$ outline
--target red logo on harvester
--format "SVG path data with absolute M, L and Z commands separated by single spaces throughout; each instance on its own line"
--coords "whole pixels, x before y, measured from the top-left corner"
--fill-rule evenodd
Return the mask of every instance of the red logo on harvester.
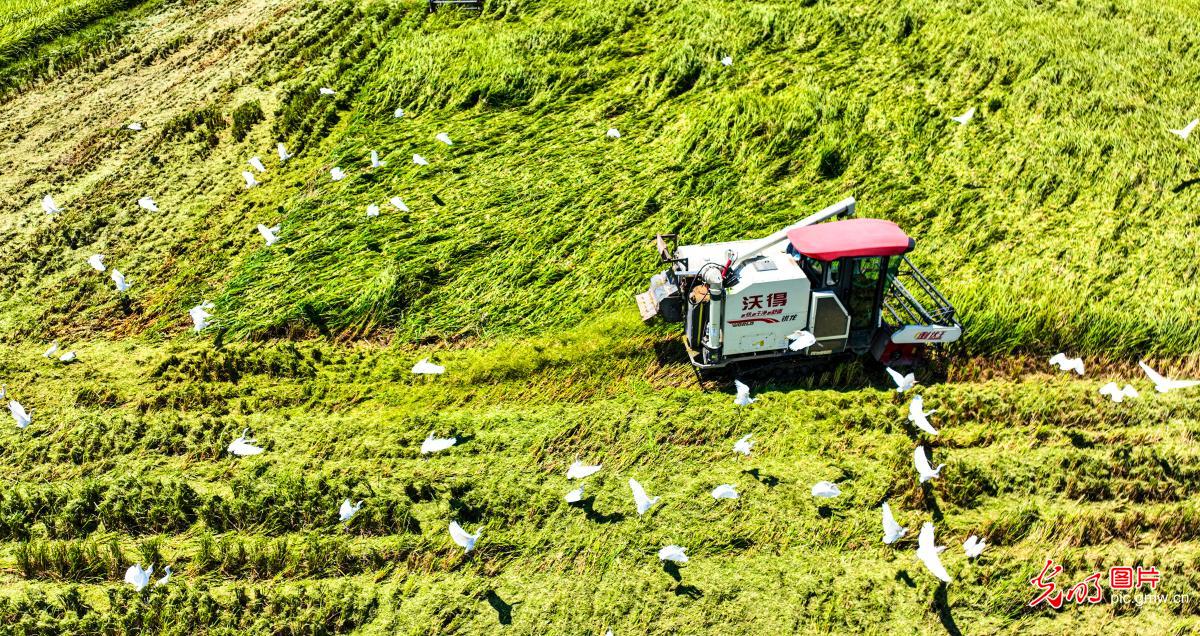
M 946 332 L 944 331 L 926 331 L 922 332 L 918 332 L 914 337 L 916 340 L 933 341 L 941 340 Z

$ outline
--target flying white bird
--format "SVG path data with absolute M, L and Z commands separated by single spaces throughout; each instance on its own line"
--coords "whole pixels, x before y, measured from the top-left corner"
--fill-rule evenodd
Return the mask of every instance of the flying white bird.
M 53 215 L 62 212 L 62 210 L 55 202 L 51 195 L 46 195 L 42 200 L 42 207 L 46 214 Z
M 631 478 L 628 482 L 634 497 L 635 502 L 638 514 L 642 515 L 660 500 L 661 497 L 648 497 L 645 491 L 639 482 Z
M 715 488 L 711 493 L 712 497 L 717 500 L 726 499 L 736 499 L 740 497 L 733 485 L 727 484 L 721 484 Z
M 49 358 L 57 353 L 59 347 L 56 339 L 43 354 L 43 357 Z
M 755 442 L 751 441 L 752 433 L 744 436 L 735 443 L 733 449 L 735 453 L 739 453 L 745 456 L 749 456 L 752 450 L 753 443 Z
M 342 180 L 346 177 L 345 172 L 339 167 L 335 167 L 330 170 L 331 180 L 335 182 Z
M 923 446 L 918 446 L 914 452 L 914 464 L 919 474 L 920 482 L 923 483 L 932 479 L 940 477 L 940 471 L 946 464 L 940 464 L 936 469 L 932 468 L 925 454 Z
M 907 533 L 907 529 L 899 525 L 896 521 L 887 502 L 882 503 L 882 521 L 884 533 L 883 540 L 884 544 L 891 544 L 903 537 Z
M 188 313 L 193 323 L 194 331 L 198 333 L 213 323 L 209 319 L 213 316 L 208 312 L 213 308 L 213 304 L 208 302 L 203 302 L 190 309 Z
M 1113 402 L 1120 403 L 1126 398 L 1134 398 L 1139 397 L 1139 392 L 1129 384 L 1125 384 L 1124 387 L 1120 387 L 1114 382 L 1109 382 L 1101 387 L 1099 390 L 1100 395 L 1108 396 Z
M 945 550 L 945 546 L 936 546 L 934 539 L 934 527 L 932 523 L 925 521 L 919 534 L 917 556 L 934 576 L 945 582 L 952 582 L 950 577 L 940 561 L 940 553 Z
M 245 181 L 246 188 L 251 188 L 259 185 L 259 183 L 251 172 L 247 171 L 242 171 L 242 175 Z
M 20 403 L 15 400 L 10 400 L 9 405 L 9 410 L 19 429 L 25 429 L 31 422 L 31 411 L 27 412 L 25 408 Z
M 158 212 L 159 210 L 154 200 L 150 197 L 143 197 L 138 199 L 137 204 L 143 209 L 153 212 Z
M 441 142 L 448 146 L 454 145 L 451 139 L 447 133 L 443 132 L 436 135 L 435 138 L 436 140 Z
M 264 449 L 254 445 L 256 440 L 248 437 L 249 428 L 243 430 L 242 435 L 234 440 L 227 448 L 228 453 L 238 456 L 252 456 L 262 453 Z
M 966 554 L 968 558 L 976 558 L 981 554 L 986 546 L 985 540 L 980 539 L 975 535 L 970 535 L 969 537 L 963 545 Z
M 69 351 L 59 356 L 59 361 L 63 363 L 70 363 L 76 360 L 77 356 L 76 351 Z
M 285 144 L 281 143 L 277 143 L 277 152 L 279 159 L 281 163 L 285 162 L 293 156 L 287 150 Z
M 750 398 L 750 388 L 742 382 L 735 380 L 734 383 L 736 391 L 735 402 L 738 406 L 747 406 L 757 400 L 757 398 Z
M 380 213 L 380 209 L 378 205 L 374 204 L 367 205 L 366 213 L 367 217 L 377 217 Z
M 377 151 L 371 150 L 370 156 L 371 164 L 372 168 L 377 168 L 386 166 L 386 162 L 380 160 Z
M 405 114 L 405 113 L 402 108 L 397 108 L 394 112 L 394 118 L 402 118 Z
M 917 428 L 932 435 L 938 435 L 938 431 L 933 428 L 928 419 L 928 416 L 936 412 L 936 410 L 924 411 L 923 399 L 921 395 L 917 395 L 910 401 L 908 418 Z
M 427 358 L 423 358 L 413 366 L 411 372 L 414 374 L 426 374 L 439 375 L 445 373 L 445 366 L 430 363 Z
M 602 465 L 586 465 L 577 460 L 568 468 L 566 475 L 567 479 L 583 479 L 592 475 L 601 470 Z
M 339 509 L 339 518 L 340 522 L 348 522 L 361 508 L 364 502 L 360 501 L 352 505 L 350 500 L 347 498 L 342 503 Z
M 256 171 L 261 172 L 265 172 L 266 170 L 265 166 L 259 156 L 252 156 L 248 161 L 249 165 L 251 165 Z
M 271 227 L 268 227 L 262 224 L 257 224 L 257 230 L 266 242 L 266 246 L 269 247 L 275 244 L 278 239 L 277 233 L 281 231 L 281 225 L 277 224 Z
M 950 118 L 960 124 L 964 125 L 971 121 L 975 114 L 975 108 L 971 107 L 960 116 Z
M 609 128 L 606 133 L 607 137 L 611 138 L 616 139 L 620 138 L 621 134 L 616 128 Z
M 730 56 L 726 56 L 720 59 L 720 63 L 725 66 L 731 66 L 733 62 L 733 58 Z
M 142 131 L 143 127 L 141 123 L 136 122 L 129 124 L 126 128 L 133 131 Z
M 420 448 L 421 454 L 428 454 L 442 451 L 455 445 L 457 441 L 457 437 L 445 438 L 438 438 L 431 432 L 423 442 Z
M 102 254 L 95 254 L 88 258 L 87 263 L 94 269 L 99 272 L 105 272 L 106 267 L 102 260 L 106 257 Z
M 565 495 L 565 501 L 568 503 L 577 503 L 582 500 L 584 492 L 584 485 L 581 484 L 578 488 L 570 491 Z
M 321 87 L 319 90 L 319 94 L 324 95 L 334 95 L 335 91 L 327 87 Z
M 479 537 L 483 529 L 480 529 L 473 535 L 466 532 L 456 521 L 452 521 L 449 526 L 449 530 L 453 541 L 468 553 L 474 548 Z
M 427 160 L 419 154 L 413 154 L 413 162 L 418 165 L 429 165 Z
M 798 330 L 787 336 L 789 343 L 788 348 L 792 351 L 798 351 L 807 348 L 816 343 L 817 339 L 812 333 L 804 330 Z
M 398 197 L 392 197 L 389 201 L 389 203 L 400 211 L 404 212 L 408 212 L 409 210 L 408 206 Z
M 1049 359 L 1050 364 L 1057 367 L 1062 371 L 1074 371 L 1081 376 L 1085 373 L 1083 360 L 1079 357 L 1073 358 L 1068 358 L 1061 352 L 1056 354 Z
M 1184 140 L 1188 139 L 1191 133 L 1200 122 L 1200 119 L 1194 119 L 1183 128 L 1181 129 L 1169 129 L 1168 131 L 1173 134 Z
M 1200 385 L 1200 381 L 1194 380 L 1178 380 L 1165 377 L 1156 372 L 1143 361 L 1139 361 L 1139 365 L 1145 373 L 1154 384 L 1157 391 L 1163 393 L 1176 389 L 1180 389 Z
M 829 499 L 839 496 L 842 493 L 837 485 L 828 481 L 820 481 L 812 486 L 811 493 L 813 497 Z
M 129 567 L 126 572 L 124 578 L 124 582 L 133 585 L 137 592 L 141 592 L 149 583 L 153 570 L 153 566 L 145 570 L 138 564 Z
M 685 553 L 686 549 L 677 545 L 668 545 L 659 550 L 658 555 L 659 559 L 663 561 L 668 561 L 680 563 L 684 563 L 688 562 L 688 558 Z
M 903 375 L 889 367 L 884 367 L 897 387 L 897 392 L 902 393 L 913 388 L 916 383 L 913 372 Z
M 166 585 L 169 581 L 171 577 L 172 573 L 170 566 L 165 566 L 165 575 L 158 580 L 155 584 L 156 587 Z
M 123 274 L 114 267 L 111 272 L 111 277 L 119 293 L 123 293 L 128 290 L 129 286 Z

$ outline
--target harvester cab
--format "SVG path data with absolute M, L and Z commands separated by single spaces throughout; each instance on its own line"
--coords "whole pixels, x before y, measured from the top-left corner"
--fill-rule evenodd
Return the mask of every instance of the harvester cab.
M 914 363 L 924 347 L 957 341 L 963 332 L 952 306 L 906 257 L 916 242 L 893 222 L 875 219 L 852 219 L 855 199 L 849 198 L 761 239 L 679 246 L 674 234 L 655 237 L 659 257 L 669 268 L 651 278 L 649 290 L 636 296 L 642 319 L 684 323 L 684 344 L 692 363 L 699 369 L 720 368 L 739 361 L 791 357 L 817 359 L 850 353 L 869 354 L 886 365 L 901 366 Z

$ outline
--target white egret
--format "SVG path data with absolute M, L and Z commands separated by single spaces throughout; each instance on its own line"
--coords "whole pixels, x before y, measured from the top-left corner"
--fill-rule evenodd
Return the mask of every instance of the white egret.
M 457 441 L 457 437 L 443 438 L 437 438 L 432 431 L 423 442 L 420 448 L 421 454 L 428 454 L 442 451 L 455 445 Z
M 141 131 L 144 129 L 142 124 L 137 122 L 129 124 L 126 128 L 133 131 Z
M 265 166 L 259 156 L 252 156 L 248 161 L 249 165 L 250 165 L 258 172 L 265 172 L 266 170 Z
M 1126 398 L 1134 398 L 1139 397 L 1139 392 L 1129 384 L 1125 384 L 1124 387 L 1120 387 L 1114 382 L 1110 382 L 1100 387 L 1099 392 L 1101 395 L 1109 397 L 1113 402 L 1120 403 Z
M 158 212 L 159 210 L 155 201 L 150 197 L 146 196 L 138 199 L 137 204 L 143 209 L 152 212 Z
M 972 120 L 975 114 L 975 108 L 971 107 L 961 115 L 950 118 L 962 125 L 966 124 Z
M 465 550 L 465 553 L 469 553 L 475 546 L 478 539 L 482 532 L 481 528 L 473 535 L 466 532 L 456 521 L 451 521 L 449 527 L 449 531 L 454 542 Z
M 1157 391 L 1163 393 L 1176 389 L 1180 389 L 1200 385 L 1200 381 L 1194 380 L 1180 380 L 1168 378 L 1159 374 L 1143 361 L 1139 361 L 1139 365 L 1154 384 Z
M 429 165 L 427 160 L 419 154 L 413 154 L 413 162 L 418 165 Z
M 448 133 L 443 132 L 436 135 L 435 138 L 438 141 L 443 143 L 448 146 L 454 145 L 452 141 L 448 134 Z
M 789 343 L 788 348 L 792 351 L 799 351 L 809 347 L 816 343 L 817 339 L 813 334 L 805 330 L 798 330 L 787 336 Z
M 568 503 L 577 503 L 582 500 L 584 492 L 584 485 L 582 484 L 577 488 L 570 491 L 565 495 L 565 501 Z
M 56 339 L 48 348 L 43 354 L 43 357 L 48 358 L 52 357 L 57 353 L 59 346 Z
M 339 518 L 340 522 L 348 522 L 361 508 L 364 502 L 360 501 L 352 505 L 350 500 L 347 498 L 342 503 L 339 509 Z
M 910 401 L 908 418 L 917 428 L 931 435 L 938 435 L 938 431 L 933 428 L 928 419 L 928 416 L 936 412 L 936 410 L 924 411 L 923 399 L 921 395 L 917 395 Z
M 744 436 L 735 443 L 733 449 L 735 453 L 739 453 L 745 456 L 750 456 L 754 442 L 751 441 L 752 433 Z
M 257 224 L 257 230 L 266 242 L 266 246 L 269 247 L 275 244 L 279 240 L 277 235 L 281 229 L 281 225 L 277 224 L 271 227 L 268 227 L 262 224 Z
M 124 582 L 133 585 L 137 592 L 141 592 L 149 583 L 153 570 L 153 565 L 148 569 L 143 569 L 138 563 L 129 567 L 126 572 L 124 578 Z
M 945 550 L 945 546 L 936 546 L 934 538 L 934 527 L 932 523 L 925 521 L 919 534 L 917 556 L 934 576 L 945 582 L 952 582 L 950 577 L 940 561 L 940 553 Z
M 919 479 L 921 483 L 940 477 L 940 471 L 946 464 L 940 464 L 936 469 L 932 468 L 925 454 L 923 446 L 917 446 L 914 452 L 914 463 L 919 475 Z
M 659 549 L 658 556 L 661 561 L 669 561 L 679 563 L 684 563 L 688 562 L 688 558 L 685 552 L 686 549 L 677 545 L 669 545 Z
M 603 464 L 597 465 L 587 465 L 577 460 L 568 469 L 566 475 L 567 479 L 583 479 L 592 475 L 601 470 Z
M 165 575 L 158 580 L 155 584 L 156 587 L 166 585 L 169 581 L 171 577 L 172 573 L 170 566 L 165 566 Z
M 715 500 L 728 499 L 738 499 L 739 495 L 733 485 L 729 484 L 722 484 L 713 489 L 711 495 Z
M 87 262 L 95 271 L 102 272 L 106 271 L 106 266 L 103 261 L 105 257 L 103 254 L 95 254 L 88 258 Z
M 836 497 L 841 494 L 840 488 L 834 483 L 827 481 L 820 481 L 813 485 L 811 489 L 811 493 L 813 497 L 828 499 Z
M 408 206 L 404 202 L 403 200 L 398 197 L 392 197 L 389 201 L 390 204 L 398 210 L 404 212 L 408 212 L 409 210 Z
M 335 167 L 330 170 L 331 179 L 335 182 L 342 180 L 346 177 L 346 173 L 339 167 Z
M 319 90 L 319 94 L 326 95 L 330 96 L 335 95 L 335 91 L 327 87 L 320 87 Z
M 293 156 L 293 155 L 288 152 L 284 143 L 277 143 L 277 152 L 279 159 L 281 163 L 285 162 Z
M 114 267 L 111 272 L 111 277 L 119 293 L 123 293 L 128 290 L 129 286 L 123 274 Z
M 259 185 L 259 183 L 251 172 L 247 171 L 242 171 L 241 173 L 244 179 L 246 188 L 251 188 Z
M 976 558 L 982 553 L 986 546 L 985 540 L 980 539 L 975 535 L 970 535 L 968 539 L 963 543 L 964 550 L 968 558 Z
M 886 544 L 891 544 L 903 537 L 907 533 L 907 529 L 899 525 L 896 521 L 887 502 L 882 503 L 882 523 L 884 532 L 883 541 Z
M 404 110 L 401 108 L 397 108 L 394 112 L 394 118 L 402 118 L 405 114 Z
M 661 499 L 657 496 L 652 498 L 648 497 L 646 492 L 639 482 L 631 478 L 628 482 L 634 497 L 635 502 L 638 514 L 642 515 Z
M 248 437 L 249 429 L 245 428 L 240 437 L 236 438 L 227 448 L 228 452 L 236 456 L 252 456 L 262 453 L 264 449 L 254 445 L 256 441 L 255 439 Z
M 377 151 L 371 150 L 370 156 L 371 164 L 372 168 L 378 168 L 386 166 L 386 162 L 380 160 Z
M 380 212 L 380 207 L 375 204 L 370 204 L 367 206 L 366 213 L 367 217 L 375 217 L 379 216 Z
M 914 373 L 910 373 L 903 375 L 889 367 L 884 367 L 896 386 L 897 393 L 902 393 L 913 388 L 916 383 Z
M 209 319 L 213 316 L 208 312 L 214 308 L 213 304 L 209 302 L 202 302 L 189 310 L 189 315 L 193 323 L 193 330 L 198 333 L 213 323 Z
M 42 200 L 42 207 L 46 214 L 53 215 L 62 212 L 62 210 L 55 202 L 51 195 L 46 195 Z
M 75 351 L 69 351 L 58 357 L 60 362 L 69 364 L 77 359 L 77 355 Z
M 1079 375 L 1084 375 L 1084 364 L 1081 358 L 1068 358 L 1061 352 L 1056 354 L 1049 359 L 1050 364 L 1057 367 L 1062 371 L 1074 371 Z
M 1170 133 L 1175 135 L 1184 140 L 1188 139 L 1191 133 L 1200 122 L 1200 119 L 1194 119 L 1181 129 L 1167 129 Z
M 9 405 L 9 410 L 19 429 L 24 429 L 31 423 L 32 409 L 28 411 L 21 404 L 15 400 L 10 400 Z
M 742 382 L 735 380 L 734 383 L 736 391 L 735 402 L 738 406 L 746 406 L 758 400 L 756 398 L 750 398 L 750 388 Z
M 414 374 L 420 374 L 439 375 L 445 373 L 445 368 L 446 367 L 429 362 L 428 358 L 423 358 L 413 366 L 411 372 Z
M 733 62 L 733 58 L 730 56 L 726 56 L 720 59 L 720 63 L 725 66 L 731 66 Z

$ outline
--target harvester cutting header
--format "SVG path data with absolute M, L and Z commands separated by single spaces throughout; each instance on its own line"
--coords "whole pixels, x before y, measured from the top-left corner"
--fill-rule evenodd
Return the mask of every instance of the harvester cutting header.
M 856 200 L 848 198 L 762 239 L 678 246 L 675 234 L 655 237 L 660 258 L 669 268 L 651 278 L 649 291 L 636 295 L 642 318 L 684 323 L 684 343 L 693 364 L 700 369 L 719 368 L 738 361 L 789 357 L 815 359 L 850 352 L 861 355 L 869 352 L 875 359 L 890 365 L 912 364 L 923 347 L 957 341 L 963 332 L 951 305 L 906 257 L 916 242 L 893 222 L 876 219 L 831 219 L 853 216 Z

